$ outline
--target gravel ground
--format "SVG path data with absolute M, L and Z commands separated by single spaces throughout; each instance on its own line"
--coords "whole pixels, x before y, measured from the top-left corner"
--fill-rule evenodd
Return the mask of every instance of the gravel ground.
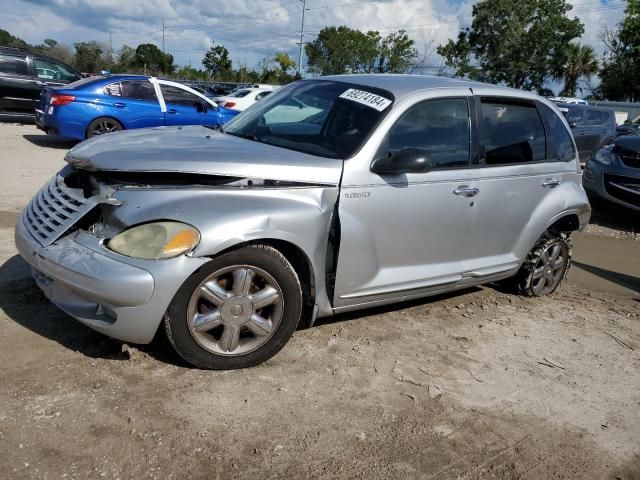
M 638 223 L 631 216 L 612 221 L 606 214 L 576 242 L 576 257 L 610 260 L 591 250 L 605 242 L 622 264 L 608 280 L 624 279 L 626 287 L 615 294 L 595 283 L 592 288 L 570 282 L 552 296 L 541 299 L 522 298 L 489 287 L 337 317 L 296 334 L 280 354 L 258 368 L 229 372 L 213 372 L 190 369 L 173 354 L 161 337 L 145 348 L 125 345 L 88 330 L 52 306 L 30 280 L 25 262 L 15 255 L 12 235 L 17 213 L 42 183 L 61 166 L 67 144 L 46 139 L 29 126 L 0 124 L 0 144 L 6 171 L 0 181 L 0 287 L 0 437 L 0 478 L 167 478 L 460 479 L 640 479 L 640 295 L 637 290 L 640 261 L 635 241 Z

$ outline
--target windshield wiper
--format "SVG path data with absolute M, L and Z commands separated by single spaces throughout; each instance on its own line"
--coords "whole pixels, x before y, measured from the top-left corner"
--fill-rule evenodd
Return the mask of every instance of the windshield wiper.
M 243 133 L 229 132 L 224 132 L 229 134 L 230 135 L 235 136 L 253 141 L 259 142 L 259 138 L 257 136 L 250 134 Z

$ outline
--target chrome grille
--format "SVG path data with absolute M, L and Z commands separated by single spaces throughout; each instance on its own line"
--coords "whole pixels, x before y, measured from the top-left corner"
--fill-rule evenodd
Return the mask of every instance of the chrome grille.
M 64 184 L 64 180 L 60 175 L 56 175 L 51 181 L 44 186 L 25 208 L 22 215 L 24 225 L 42 246 L 47 246 L 54 242 L 95 206 L 96 202 L 93 198 L 85 199 L 80 190 L 71 189 Z

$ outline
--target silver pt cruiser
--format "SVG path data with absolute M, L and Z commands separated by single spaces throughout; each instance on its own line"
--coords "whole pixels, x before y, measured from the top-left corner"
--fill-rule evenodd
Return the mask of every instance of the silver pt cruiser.
M 416 298 L 502 280 L 524 295 L 539 296 L 555 291 L 570 265 L 569 233 L 586 226 L 591 212 L 581 181 L 577 151 L 565 119 L 553 104 L 533 94 L 489 85 L 434 77 L 395 75 L 348 75 L 297 82 L 277 91 L 218 130 L 195 126 L 123 131 L 82 142 L 66 155 L 67 164 L 27 205 L 16 227 L 16 245 L 32 268 L 36 282 L 52 302 L 81 322 L 109 336 L 135 343 L 150 343 L 161 323 L 172 345 L 185 360 L 202 368 L 229 369 L 255 365 L 277 354 L 298 327 L 337 313 Z

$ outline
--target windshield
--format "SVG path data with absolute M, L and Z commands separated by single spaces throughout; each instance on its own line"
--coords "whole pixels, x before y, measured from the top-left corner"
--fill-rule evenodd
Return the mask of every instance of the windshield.
M 260 142 L 323 157 L 346 159 L 354 155 L 388 111 L 393 101 L 393 96 L 387 91 L 375 88 L 325 80 L 313 80 L 293 83 L 273 93 L 236 117 L 225 126 L 224 131 L 227 133 Z

